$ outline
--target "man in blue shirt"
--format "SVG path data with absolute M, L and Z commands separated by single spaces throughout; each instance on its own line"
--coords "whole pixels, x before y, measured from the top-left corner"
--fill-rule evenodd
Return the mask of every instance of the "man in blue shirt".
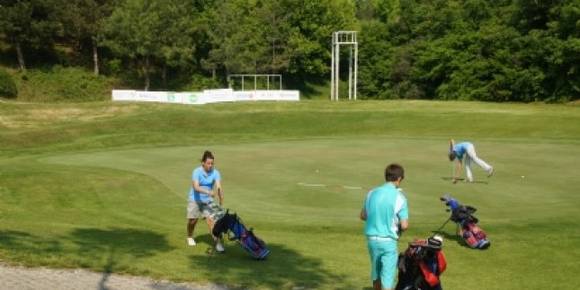
M 398 164 L 389 164 L 385 170 L 385 177 L 386 183 L 368 192 L 362 209 L 360 215 L 361 220 L 366 221 L 364 231 L 367 239 L 367 243 L 371 262 L 371 279 L 375 290 L 393 289 L 395 285 L 396 267 L 398 256 L 397 242 L 402 231 L 408 229 L 408 217 L 409 219 L 407 200 L 399 187 L 404 177 L 404 170 L 402 166 Z
M 456 144 L 453 139 L 450 139 L 449 144 L 449 151 L 448 156 L 450 161 L 458 160 L 454 168 L 452 179 L 453 183 L 456 183 L 459 177 L 461 170 L 462 165 L 462 161 L 464 160 L 466 175 L 468 182 L 473 182 L 473 177 L 471 165 L 471 161 L 473 161 L 488 173 L 488 177 L 491 177 L 493 175 L 494 171 L 493 167 L 491 166 L 483 160 L 477 157 L 473 144 L 469 142 L 463 142 Z
M 221 185 L 221 176 L 218 170 L 214 168 L 214 155 L 209 151 L 205 151 L 201 159 L 202 164 L 192 172 L 192 185 L 189 192 L 187 212 L 188 223 L 187 226 L 187 241 L 189 246 L 195 246 L 196 244 L 193 238 L 193 231 L 199 218 L 205 217 L 211 234 L 214 224 L 223 214 L 223 210 L 221 206 L 223 203 L 223 191 Z M 215 237 L 216 245 L 216 250 L 223 253 L 224 247 L 220 240 Z M 219 205 L 214 202 L 213 197 L 214 188 L 216 190 L 219 201 Z

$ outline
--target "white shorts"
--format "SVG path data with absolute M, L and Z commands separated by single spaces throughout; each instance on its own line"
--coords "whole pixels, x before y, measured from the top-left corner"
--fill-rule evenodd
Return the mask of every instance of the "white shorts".
M 189 201 L 188 203 L 187 210 L 187 218 L 190 219 L 197 219 L 203 217 L 199 207 L 198 203 L 193 201 Z

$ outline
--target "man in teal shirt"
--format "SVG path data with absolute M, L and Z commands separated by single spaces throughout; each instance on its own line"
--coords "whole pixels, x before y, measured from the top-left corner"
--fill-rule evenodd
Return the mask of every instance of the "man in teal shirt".
M 385 177 L 386 183 L 369 191 L 359 217 L 364 221 L 366 221 L 364 231 L 366 236 L 371 262 L 371 279 L 375 290 L 393 289 L 395 285 L 396 267 L 398 256 L 397 242 L 399 238 L 400 233 L 408 228 L 408 207 L 406 198 L 399 187 L 404 177 L 404 170 L 402 166 L 398 164 L 389 164 L 385 170 Z

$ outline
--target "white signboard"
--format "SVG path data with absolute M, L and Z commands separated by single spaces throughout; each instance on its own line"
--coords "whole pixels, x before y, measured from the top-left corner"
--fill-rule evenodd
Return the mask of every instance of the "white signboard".
M 215 90 L 205 90 L 202 92 L 179 92 L 147 91 L 123 90 L 112 90 L 112 101 L 128 101 L 153 102 L 200 105 L 200 104 L 245 101 L 299 101 L 299 91 L 281 90 L 267 90 L 245 91 L 234 91 L 231 89 L 219 89 Z

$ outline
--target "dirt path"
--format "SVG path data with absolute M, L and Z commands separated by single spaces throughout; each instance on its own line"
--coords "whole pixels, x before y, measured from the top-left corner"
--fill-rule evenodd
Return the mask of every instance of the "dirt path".
M 9 289 L 28 290 L 26 289 L 43 290 L 91 289 L 104 290 L 123 290 L 144 289 L 167 290 L 226 290 L 229 288 L 213 284 L 207 285 L 203 285 L 188 283 L 175 283 L 167 281 L 156 281 L 146 277 L 129 276 L 114 274 L 93 272 L 79 269 L 59 269 L 37 268 L 29 268 L 17 266 L 10 266 L 6 264 L 0 263 L 0 290 Z

